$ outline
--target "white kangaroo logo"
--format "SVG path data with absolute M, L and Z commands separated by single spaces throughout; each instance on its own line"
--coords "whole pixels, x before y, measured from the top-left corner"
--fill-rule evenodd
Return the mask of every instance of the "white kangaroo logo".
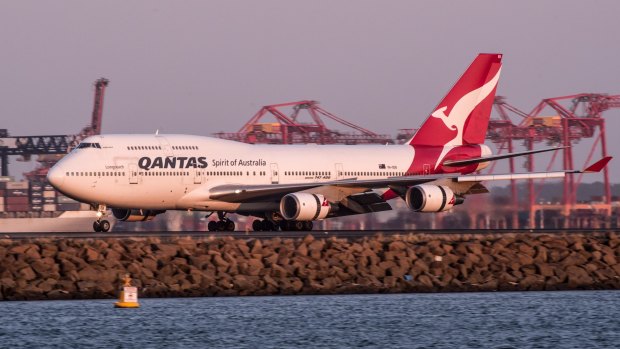
M 447 116 L 445 113 L 447 106 L 442 106 L 432 113 L 431 116 L 440 119 L 449 129 L 458 131 L 456 137 L 446 143 L 436 163 L 435 169 L 452 146 L 457 145 L 462 145 L 463 133 L 464 124 L 471 113 L 484 99 L 488 97 L 495 87 L 499 79 L 501 67 L 494 77 L 480 88 L 471 91 L 458 100 Z

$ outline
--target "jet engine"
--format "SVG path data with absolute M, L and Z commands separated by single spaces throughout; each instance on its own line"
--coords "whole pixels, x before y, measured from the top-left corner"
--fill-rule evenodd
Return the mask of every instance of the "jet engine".
M 155 216 L 166 211 L 161 210 L 154 210 L 132 209 L 125 209 L 113 208 L 112 212 L 115 218 L 121 221 L 135 222 L 140 221 L 148 221 L 152 220 Z
M 410 187 L 405 194 L 406 203 L 409 208 L 417 212 L 439 212 L 451 209 L 455 205 L 463 203 L 463 197 L 457 197 L 449 187 L 424 184 L 426 185 L 418 185 Z
M 329 203 L 323 195 L 307 193 L 292 193 L 283 197 L 280 202 L 280 213 L 286 220 L 309 221 L 326 218 L 331 208 Z

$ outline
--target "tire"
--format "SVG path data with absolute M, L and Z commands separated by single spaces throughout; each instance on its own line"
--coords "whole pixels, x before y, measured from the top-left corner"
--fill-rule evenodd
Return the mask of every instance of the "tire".
M 271 221 L 265 220 L 264 220 L 262 224 L 264 232 L 265 231 L 274 231 L 275 229 L 274 225 Z
M 93 224 L 93 228 L 95 232 L 101 232 L 101 226 L 99 221 L 95 221 Z
M 233 220 L 229 220 L 225 222 L 225 230 L 230 231 L 234 231 L 235 229 L 235 222 L 231 221 Z
M 252 224 L 253 231 L 262 231 L 262 224 L 261 220 L 257 220 L 259 219 L 255 220 L 254 220 Z
M 284 231 L 288 231 L 289 230 L 289 226 L 288 221 L 284 220 L 283 220 L 279 222 L 279 224 L 280 230 Z
M 304 229 L 304 222 L 300 221 L 294 221 L 293 224 L 292 230 L 299 231 L 305 230 Z
M 209 221 L 207 226 L 209 231 L 217 231 L 217 225 L 216 221 Z
M 307 231 L 311 231 L 313 228 L 313 222 L 311 221 L 305 221 L 303 225 L 304 225 L 304 229 L 303 230 Z
M 110 230 L 111 226 L 109 222 L 110 221 L 105 220 L 101 220 L 99 224 L 100 226 L 100 230 L 103 232 L 108 232 Z
M 226 225 L 224 221 L 217 221 L 217 230 L 220 231 L 224 231 L 226 229 Z

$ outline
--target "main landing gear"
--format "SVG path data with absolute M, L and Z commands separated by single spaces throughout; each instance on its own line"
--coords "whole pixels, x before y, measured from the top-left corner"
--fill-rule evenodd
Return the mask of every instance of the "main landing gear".
M 106 205 L 98 205 L 97 214 L 97 219 L 93 224 L 93 228 L 95 232 L 107 232 L 110 230 L 111 226 L 109 221 L 104 219 L 100 219 L 106 214 L 106 209 L 107 211 Z
M 235 229 L 235 222 L 224 216 L 227 214 L 223 212 L 217 212 L 219 221 L 209 221 L 208 226 L 208 230 L 211 231 L 234 231 Z
M 253 222 L 252 227 L 254 231 L 275 231 L 279 230 L 286 231 L 308 231 L 312 230 L 313 226 L 313 221 L 292 221 L 282 220 L 276 223 L 269 220 L 258 220 L 258 219 Z

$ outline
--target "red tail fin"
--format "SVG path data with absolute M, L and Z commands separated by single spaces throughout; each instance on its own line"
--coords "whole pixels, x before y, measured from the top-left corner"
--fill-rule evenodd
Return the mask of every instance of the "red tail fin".
M 484 141 L 501 69 L 502 54 L 479 54 L 455 85 L 442 100 L 409 142 L 412 145 L 428 145 L 437 146 L 471 144 L 482 144 Z

